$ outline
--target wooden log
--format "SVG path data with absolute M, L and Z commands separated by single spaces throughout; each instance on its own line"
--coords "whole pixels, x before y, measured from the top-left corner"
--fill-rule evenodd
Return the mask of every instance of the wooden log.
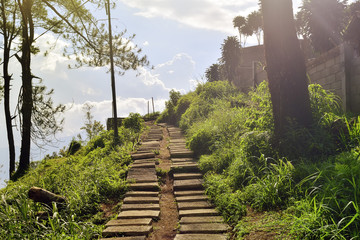
M 48 205 L 51 206 L 52 202 L 61 203 L 62 203 L 66 202 L 66 198 L 59 195 L 57 195 L 44 189 L 36 187 L 31 187 L 28 193 L 28 197 L 34 201 L 36 202 L 40 202 Z

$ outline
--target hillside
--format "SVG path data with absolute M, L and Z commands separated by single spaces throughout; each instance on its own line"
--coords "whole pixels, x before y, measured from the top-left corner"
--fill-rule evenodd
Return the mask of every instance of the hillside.
M 339 106 L 337 97 L 331 93 L 322 89 L 320 85 L 310 85 L 309 89 L 313 116 L 316 124 L 310 129 L 303 129 L 294 124 L 286 136 L 278 144 L 274 141 L 272 111 L 269 91 L 266 82 L 262 83 L 248 94 L 243 94 L 227 82 L 218 81 L 199 85 L 196 90 L 185 95 L 175 92 L 170 92 L 170 99 L 166 104 L 167 108 L 157 120 L 180 126 L 186 134 L 188 147 L 198 155 L 200 168 L 205 175 L 205 186 L 207 194 L 229 224 L 234 227 L 234 239 L 351 239 L 359 236 L 360 219 L 359 204 L 360 165 L 359 156 L 359 119 L 343 113 Z

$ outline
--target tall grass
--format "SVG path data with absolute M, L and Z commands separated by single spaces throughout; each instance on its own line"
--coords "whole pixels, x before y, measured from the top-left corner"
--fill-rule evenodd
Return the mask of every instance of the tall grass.
M 270 94 L 266 83 L 261 83 L 258 87 L 247 94 L 243 94 L 227 82 L 218 82 L 201 84 L 194 92 L 181 96 L 179 101 L 186 98 L 188 103 L 182 107 L 183 114 L 173 114 L 175 120 L 187 134 L 187 145 L 200 157 L 200 168 L 205 174 L 205 184 L 207 193 L 226 219 L 234 226 L 246 213 L 245 204 L 258 211 L 280 210 L 287 214 L 283 226 L 287 226 L 288 237 L 299 239 L 355 239 L 359 235 L 359 207 L 360 167 L 359 160 L 360 118 L 352 120 L 341 111 L 339 98 L 315 84 L 309 86 L 311 106 L 315 124 L 311 129 L 299 128 L 295 123 L 277 147 L 273 147 L 273 123 Z
M 0 190 L 0 239 L 95 239 L 100 237 L 106 217 L 102 214 L 101 205 L 120 201 L 127 189 L 127 183 L 125 179 L 125 174 L 131 159 L 129 154 L 139 139 L 139 135 L 143 126 L 142 121 L 138 115 L 131 115 L 129 119 L 125 121 L 127 125 L 119 128 L 120 141 L 121 145 L 114 146 L 113 132 L 104 131 L 95 137 L 77 151 L 63 157 L 47 158 L 37 163 L 32 164 L 32 167 L 26 175 L 15 182 L 9 182 L 6 188 Z M 50 206 L 34 202 L 27 197 L 28 190 L 34 186 L 42 188 L 65 197 L 67 202 L 63 204 L 54 204 Z

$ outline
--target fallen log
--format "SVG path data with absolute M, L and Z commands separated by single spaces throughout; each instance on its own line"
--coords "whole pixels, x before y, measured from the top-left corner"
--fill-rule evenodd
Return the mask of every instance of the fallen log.
M 52 202 L 60 203 L 64 203 L 66 202 L 66 198 L 59 195 L 57 195 L 44 189 L 37 187 L 31 187 L 28 193 L 28 197 L 34 201 L 36 202 L 40 202 L 50 206 L 52 205 Z

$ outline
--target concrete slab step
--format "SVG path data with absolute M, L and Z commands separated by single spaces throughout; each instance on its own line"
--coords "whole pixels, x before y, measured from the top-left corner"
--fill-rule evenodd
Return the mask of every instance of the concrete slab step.
M 189 179 L 187 180 L 174 180 L 174 182 L 173 187 L 175 191 L 184 190 L 188 190 L 203 189 L 203 179 Z
M 154 147 L 158 147 L 160 146 L 160 142 L 158 141 L 143 141 L 141 144 L 141 146 Z
M 105 229 L 102 233 L 103 236 L 106 237 L 111 237 L 123 235 L 124 236 L 130 236 L 147 235 L 151 232 L 152 228 L 152 226 L 146 225 L 141 225 L 137 226 L 112 226 L 105 228 Z
M 227 238 L 227 236 L 223 234 L 177 234 L 174 239 L 175 240 L 226 240 Z
M 179 202 L 189 202 L 204 201 L 208 200 L 208 197 L 205 195 L 193 195 L 189 196 L 182 196 L 176 197 L 176 201 Z
M 192 224 L 184 224 L 180 225 L 180 230 L 179 228 L 180 233 L 187 234 L 187 233 L 206 234 L 216 234 L 223 233 L 227 232 L 229 228 L 228 225 L 220 223 L 194 223 Z
M 125 197 L 157 197 L 159 196 L 159 192 L 157 191 L 130 191 L 125 194 Z
M 193 217 L 210 216 L 217 216 L 219 215 L 217 211 L 214 209 L 196 209 L 192 210 L 180 210 L 179 212 L 179 216 L 180 218 L 185 217 Z
M 134 219 L 116 219 L 110 220 L 107 224 L 106 222 L 105 226 L 119 226 L 136 225 L 151 225 L 152 221 L 153 221 L 152 218 L 138 218 Z
M 138 197 L 126 197 L 123 201 L 124 203 L 129 204 L 137 204 L 154 203 L 159 203 L 159 197 L 140 197 L 136 196 Z
M 157 182 L 151 182 L 149 183 L 131 183 L 129 186 L 130 189 L 134 191 L 157 191 L 159 190 L 159 186 Z
M 151 152 L 146 152 L 148 153 L 135 153 L 131 155 L 131 156 L 133 160 L 140 159 L 155 158 L 155 153 Z
M 127 211 L 123 211 L 119 213 L 118 218 L 121 219 L 126 219 L 143 218 L 147 218 L 158 219 L 160 216 L 160 211 L 150 210 L 131 210 Z
M 136 210 L 160 210 L 160 206 L 159 204 L 155 204 L 151 203 L 149 204 L 123 204 L 121 207 L 121 211 Z
M 201 195 L 205 195 L 205 191 L 203 190 L 191 190 L 189 191 L 175 191 L 174 193 L 175 197 L 188 196 Z
M 179 210 L 183 210 L 200 209 L 213 208 L 214 206 L 210 203 L 207 201 L 199 201 L 195 202 L 178 202 L 177 205 Z
M 173 152 L 175 151 L 170 151 L 170 157 L 173 158 L 177 158 L 192 157 L 194 156 L 194 153 L 191 151 L 179 151 Z
M 201 223 L 223 223 L 224 221 L 222 217 L 220 216 L 204 216 L 200 217 L 182 217 L 180 220 L 180 224 L 184 224 Z
M 175 159 L 171 159 L 172 163 L 177 163 L 192 162 L 196 162 L 198 161 L 193 158 L 173 158 Z
M 129 166 L 132 168 L 155 168 L 155 162 L 150 162 L 146 163 L 134 163 Z
M 197 179 L 201 178 L 204 176 L 200 173 L 174 173 L 173 176 L 174 180 L 182 180 Z
M 177 173 L 194 172 L 199 172 L 198 164 L 196 163 L 186 163 L 182 164 L 174 164 L 171 166 L 171 170 L 173 173 Z
M 102 238 L 99 240 L 146 240 L 146 236 L 132 236 L 130 237 L 123 237 L 107 238 Z

